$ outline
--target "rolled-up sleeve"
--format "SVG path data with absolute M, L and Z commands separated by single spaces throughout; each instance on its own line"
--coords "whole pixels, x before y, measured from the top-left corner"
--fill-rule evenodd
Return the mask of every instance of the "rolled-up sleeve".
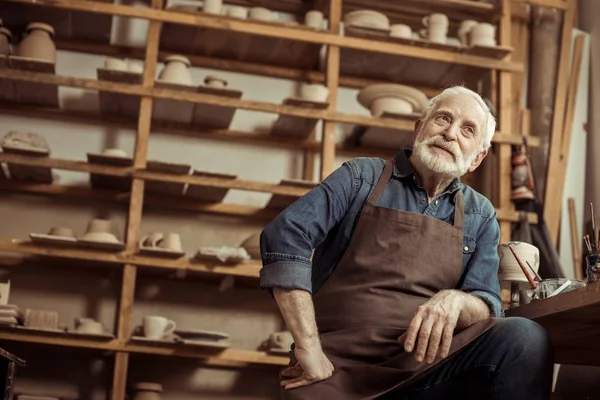
M 499 259 L 497 251 L 497 247 L 500 239 L 500 231 L 495 212 L 485 222 L 480 231 L 476 241 L 476 249 L 468 262 L 463 281 L 459 289 L 465 292 L 480 298 L 489 306 L 491 317 L 504 317 L 504 311 L 500 291 L 500 286 L 498 278 Z
M 260 287 L 271 291 L 273 287 L 288 289 L 301 289 L 312 293 L 312 268 L 311 255 L 313 250 L 324 240 L 328 233 L 345 215 L 356 194 L 358 172 L 353 161 L 347 161 L 314 188 L 283 211 L 262 230 L 260 240 L 261 254 L 263 266 L 260 272 Z

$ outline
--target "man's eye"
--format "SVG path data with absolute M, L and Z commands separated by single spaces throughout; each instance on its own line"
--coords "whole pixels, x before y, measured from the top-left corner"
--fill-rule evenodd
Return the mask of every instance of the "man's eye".
M 444 115 L 440 115 L 439 117 L 438 115 L 438 120 L 440 120 L 442 122 L 450 122 L 450 118 L 448 116 Z

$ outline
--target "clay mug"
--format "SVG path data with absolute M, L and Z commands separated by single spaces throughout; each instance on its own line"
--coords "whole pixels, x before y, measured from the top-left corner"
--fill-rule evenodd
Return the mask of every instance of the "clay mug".
M 3 55 L 10 55 L 11 53 L 10 42 L 11 44 L 12 35 L 9 29 L 4 27 L 0 27 L 0 56 Z
M 426 16 L 422 19 L 423 24 L 429 29 L 434 28 L 444 28 L 447 30 L 449 23 L 448 17 L 444 14 L 440 13 L 433 13 L 433 14 Z
M 219 88 L 224 88 L 227 86 L 228 82 L 223 78 L 217 76 L 211 75 L 210 75 L 205 78 L 204 82 L 206 86 L 210 87 Z
M 395 24 L 390 26 L 390 36 L 395 37 L 401 38 L 410 39 L 412 35 L 412 30 L 410 26 L 403 24 Z
M 286 349 L 290 349 L 294 341 L 292 336 L 289 331 L 283 331 L 279 332 L 275 332 L 270 335 L 269 342 L 270 348 L 288 350 Z
M 175 251 L 182 251 L 182 245 L 180 235 L 176 233 L 168 232 L 163 235 L 163 237 L 158 240 L 156 244 L 158 247 Z
M 136 62 L 128 61 L 127 66 L 128 71 L 131 72 L 139 74 L 143 73 L 143 69 L 144 69 L 142 65 Z
M 159 75 L 159 80 L 170 83 L 191 86 L 192 81 L 189 69 L 191 62 L 187 57 L 179 55 L 173 55 L 165 58 L 165 65 Z
M 90 318 L 75 318 L 74 324 L 76 332 L 83 333 L 96 334 L 100 334 L 104 331 L 103 327 L 101 323 Z
M 458 32 L 458 36 L 460 40 L 463 45 L 468 46 L 469 44 L 469 34 L 472 28 L 476 25 L 477 25 L 477 21 L 473 20 L 463 20 L 460 25 Z
M 176 323 L 173 321 L 161 316 L 145 316 L 143 319 L 143 330 L 145 338 L 154 339 L 162 339 L 173 334 L 176 328 Z
M 52 227 L 47 234 L 52 236 L 67 237 L 74 238 L 75 236 L 74 232 L 71 228 L 65 227 Z
M 159 232 L 153 232 L 155 233 L 150 233 L 146 235 L 141 239 L 139 243 L 140 247 L 157 247 L 158 245 L 158 241 L 162 239 L 163 238 L 163 234 Z
M 104 68 L 111 70 L 120 71 L 127 71 L 128 69 L 128 64 L 126 60 L 117 58 L 109 57 L 107 57 L 104 62 Z
M 315 29 L 320 30 L 323 28 L 324 16 L 322 12 L 317 10 L 310 10 L 312 11 L 308 11 L 305 15 L 305 25 L 308 27 Z
M 243 19 L 247 19 L 248 17 L 248 10 L 245 8 L 241 6 L 228 6 L 226 11 L 226 15 L 233 18 Z
M 202 11 L 206 13 L 213 14 L 217 14 L 217 15 L 221 14 L 222 6 L 222 0 L 204 0 L 203 2 Z
M 28 34 L 25 39 L 22 40 L 18 48 L 18 56 L 51 62 L 51 63 L 55 63 L 56 59 L 56 49 L 53 41 L 54 31 L 53 27 L 44 23 L 39 23 L 35 22 L 28 25 L 26 30 Z
M 491 47 L 496 46 L 496 41 L 495 37 L 496 33 L 496 28 L 494 25 L 487 23 L 479 23 L 472 27 L 470 31 L 470 45 L 489 46 Z

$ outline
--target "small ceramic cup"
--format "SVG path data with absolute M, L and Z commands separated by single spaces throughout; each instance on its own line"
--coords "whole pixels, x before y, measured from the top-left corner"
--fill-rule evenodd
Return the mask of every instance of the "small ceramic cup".
M 300 97 L 309 101 L 324 102 L 328 99 L 329 91 L 327 87 L 321 84 L 303 84 L 300 89 Z
M 59 226 L 57 227 L 53 227 L 49 230 L 48 235 L 63 237 L 67 237 L 74 238 L 75 236 L 74 232 L 71 228 Z
M 176 233 L 168 232 L 163 235 L 157 242 L 156 245 L 161 248 L 176 251 L 182 251 L 182 245 L 180 235 Z
M 233 18 L 243 19 L 247 19 L 248 17 L 248 10 L 245 8 L 241 6 L 228 6 L 226 10 L 226 15 Z
M 440 13 L 433 13 L 433 14 L 426 16 L 422 19 L 423 24 L 428 28 L 437 27 L 442 27 L 447 29 L 449 25 L 449 21 L 448 17 L 444 14 Z
M 176 327 L 176 323 L 173 321 L 161 316 L 145 316 L 143 319 L 143 332 L 145 337 L 151 339 L 162 339 L 171 335 L 175 331 Z
M 489 46 L 496 46 L 496 40 L 495 38 L 496 28 L 494 25 L 487 23 L 479 23 L 472 27 L 470 31 L 470 45 Z
M 225 79 L 218 76 L 210 75 L 205 78 L 204 82 L 206 86 L 217 88 L 224 88 L 226 87 L 228 83 Z
M 219 15 L 220 13 L 221 15 L 222 7 L 222 0 L 204 0 L 203 2 L 202 11 L 206 13 Z
M 104 68 L 111 70 L 118 71 L 127 71 L 128 69 L 128 64 L 126 60 L 112 57 L 107 57 L 104 62 Z
M 142 237 L 142 238 L 139 243 L 140 247 L 157 247 L 158 243 L 158 241 L 162 239 L 164 235 L 160 232 L 152 232 L 154 233 L 149 233 Z
M 312 11 L 308 11 L 305 15 L 305 24 L 306 26 L 314 29 L 321 30 L 323 27 L 324 20 L 324 16 L 322 12 L 317 10 L 310 10 Z

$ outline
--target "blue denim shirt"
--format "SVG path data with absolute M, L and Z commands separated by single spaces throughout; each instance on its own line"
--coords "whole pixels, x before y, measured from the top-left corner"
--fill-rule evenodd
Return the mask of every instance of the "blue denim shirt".
M 275 287 L 290 289 L 300 289 L 315 293 L 331 275 L 346 249 L 363 206 L 374 188 L 384 168 L 385 160 L 378 158 L 357 158 L 346 162 L 318 185 L 283 211 L 265 227 L 261 234 L 260 243 L 263 266 L 260 272 L 260 288 L 271 290 Z M 459 189 L 464 192 L 464 234 L 462 275 L 456 288 L 481 298 L 489 305 L 492 316 L 500 317 L 504 316 L 498 277 L 499 260 L 497 251 L 500 235 L 495 209 L 488 199 L 468 186 L 454 180 L 444 192 L 428 203 L 427 191 L 419 185 L 419 179 L 409 160 L 411 150 L 402 150 L 394 158 L 394 170 L 386 188 L 377 205 L 427 215 L 453 224 L 455 195 Z M 444 260 L 440 260 L 440 267 L 443 268 Z

